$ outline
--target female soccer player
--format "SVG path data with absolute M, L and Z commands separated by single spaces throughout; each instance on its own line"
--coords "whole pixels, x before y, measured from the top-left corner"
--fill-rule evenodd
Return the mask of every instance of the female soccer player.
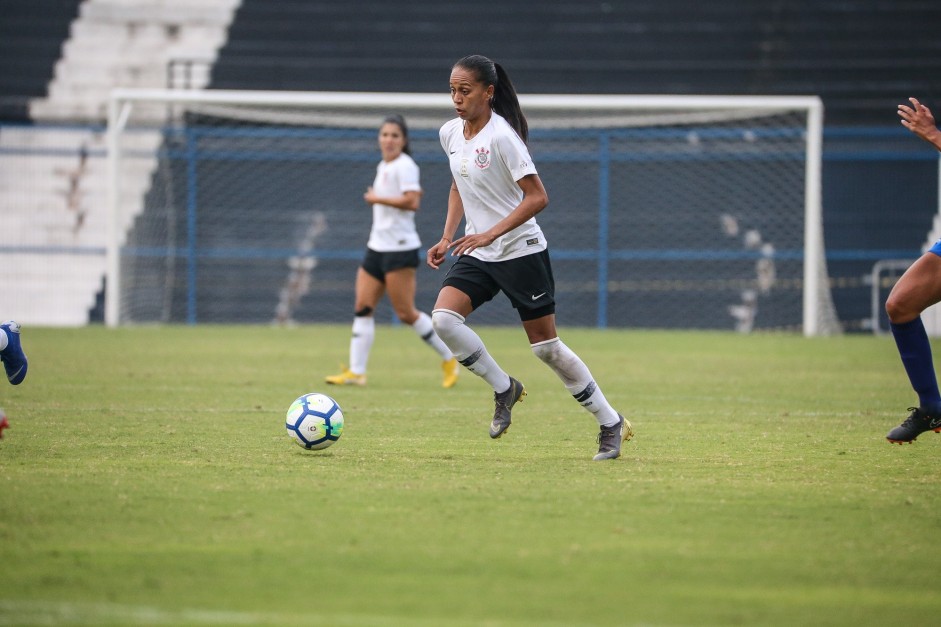
M 348 366 L 340 374 L 326 377 L 327 384 L 365 386 L 367 364 L 375 333 L 374 311 L 380 299 L 386 291 L 397 317 L 412 328 L 442 359 L 443 387 L 450 388 L 456 383 L 459 370 L 456 360 L 446 345 L 435 335 L 430 317 L 415 307 L 416 273 L 421 245 L 414 221 L 415 212 L 419 209 L 421 193 L 419 168 L 410 155 L 407 126 L 402 116 L 394 115 L 386 118 L 380 128 L 378 141 L 382 156 L 373 185 L 367 189 L 363 199 L 372 206 L 373 218 L 365 256 L 356 276 L 354 316 Z
M 941 400 L 929 342 L 920 314 L 928 307 L 941 301 L 941 240 L 937 240 L 900 278 L 892 289 L 886 302 L 886 308 L 892 333 L 905 369 L 919 400 L 919 407 L 909 408 L 912 412 L 906 420 L 887 434 L 887 439 L 894 443 L 913 442 L 921 433 L 931 430 L 941 433 Z M 941 133 L 929 108 L 910 97 L 911 107 L 899 104 L 897 112 L 903 126 L 941 151 Z
M 468 315 L 502 290 L 517 310 L 534 354 L 555 372 L 575 399 L 596 418 L 600 426 L 597 460 L 618 458 L 622 442 L 633 437 L 632 425 L 611 407 L 583 361 L 559 339 L 555 324 L 554 283 L 546 240 L 534 217 L 548 204 L 548 197 L 527 149 L 528 126 L 512 84 L 504 69 L 486 57 L 475 55 L 462 58 L 451 68 L 450 93 L 458 116 L 440 129 L 441 144 L 449 158 L 452 178 L 443 238 L 427 251 L 427 264 L 437 270 L 449 252 L 457 258 L 444 279 L 431 317 L 435 329 L 463 366 L 486 381 L 494 390 L 495 409 L 489 436 L 498 439 L 511 424 L 511 409 L 526 393 L 523 384 L 503 371 L 487 350 L 479 336 L 464 323 Z M 462 217 L 466 219 L 465 235 L 453 239 Z

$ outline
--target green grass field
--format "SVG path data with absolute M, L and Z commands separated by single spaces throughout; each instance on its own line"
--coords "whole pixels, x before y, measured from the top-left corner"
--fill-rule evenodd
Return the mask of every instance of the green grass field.
M 563 330 L 563 339 L 585 359 L 612 404 L 633 421 L 637 434 L 618 461 L 592 463 L 597 425 L 530 350 L 521 328 L 478 328 L 501 365 L 526 384 L 530 396 L 514 410 L 514 425 L 501 441 L 488 439 L 492 391 L 467 371 L 453 390 L 442 390 L 438 359 L 407 327 L 378 327 L 367 388 L 328 388 L 320 382 L 346 359 L 349 330 L 344 326 L 23 329 L 31 370 L 23 386 L 0 385 L 0 402 L 12 423 L 0 444 L 0 625 L 69 624 L 472 626 L 928 625 L 941 623 L 941 544 L 941 436 L 926 433 L 913 445 L 889 445 L 883 437 L 915 401 L 890 338 L 864 336 L 812 339 L 789 335 L 742 336 L 724 333 Z M 326 391 L 342 405 L 347 423 L 340 443 L 322 452 L 304 452 L 286 437 L 282 416 L 296 395 Z

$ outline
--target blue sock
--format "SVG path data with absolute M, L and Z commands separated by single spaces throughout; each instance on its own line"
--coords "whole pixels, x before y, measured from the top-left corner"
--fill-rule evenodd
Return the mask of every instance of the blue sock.
M 930 413 L 941 412 L 941 399 L 932 357 L 931 347 L 922 321 L 920 316 L 909 322 L 900 324 L 889 323 L 903 364 L 911 383 L 913 389 L 918 394 L 920 407 Z

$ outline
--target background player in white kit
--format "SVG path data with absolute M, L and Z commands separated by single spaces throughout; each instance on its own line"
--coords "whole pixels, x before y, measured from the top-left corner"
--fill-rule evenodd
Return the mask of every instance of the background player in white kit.
M 434 329 L 464 366 L 490 384 L 494 391 L 495 409 L 489 436 L 498 439 L 511 424 L 511 409 L 526 393 L 523 384 L 503 371 L 484 346 L 479 336 L 465 324 L 466 316 L 503 290 L 519 314 L 534 354 L 557 374 L 569 392 L 600 423 L 599 448 L 594 460 L 618 458 L 622 442 L 633 437 L 632 425 L 607 402 L 584 362 L 558 338 L 555 323 L 554 283 L 546 240 L 534 217 L 548 204 L 548 197 L 525 144 L 529 129 L 511 82 L 503 68 L 484 56 L 472 55 L 459 60 L 451 69 L 450 92 L 458 117 L 442 126 L 439 137 L 450 162 L 452 181 L 443 238 L 426 252 L 428 265 L 437 270 L 448 252 L 458 257 L 445 278 L 432 313 Z M 454 240 L 461 218 L 466 219 L 465 235 Z
M 411 327 L 442 359 L 443 387 L 450 388 L 456 383 L 459 370 L 457 362 L 446 345 L 435 335 L 430 317 L 415 307 L 416 275 L 421 244 L 415 225 L 414 216 L 420 205 L 421 191 L 419 167 L 409 154 L 408 131 L 404 118 L 394 115 L 386 118 L 380 128 L 378 141 L 382 156 L 373 185 L 364 193 L 364 200 L 372 206 L 373 218 L 365 256 L 356 276 L 354 316 L 348 366 L 339 374 L 326 377 L 326 383 L 342 385 L 365 385 L 368 359 L 375 335 L 374 311 L 381 297 L 386 293 L 399 320 Z

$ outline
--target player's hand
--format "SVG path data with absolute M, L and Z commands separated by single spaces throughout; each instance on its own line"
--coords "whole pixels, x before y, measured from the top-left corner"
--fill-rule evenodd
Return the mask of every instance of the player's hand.
M 363 197 L 366 203 L 371 205 L 377 203 L 378 199 L 374 193 L 372 187 L 368 187 L 366 192 L 365 192 Z
M 941 132 L 937 129 L 935 119 L 932 113 L 928 107 L 922 104 L 915 98 L 908 98 L 913 106 L 898 105 L 898 114 L 902 119 L 900 123 L 918 136 L 927 141 L 936 145 L 941 141 Z
M 437 244 L 428 249 L 426 262 L 428 266 L 436 271 L 445 260 L 450 242 L 446 238 L 442 238 Z
M 459 238 L 450 244 L 449 248 L 454 256 L 469 254 L 478 248 L 489 246 L 497 238 L 488 232 L 478 234 L 468 235 Z

